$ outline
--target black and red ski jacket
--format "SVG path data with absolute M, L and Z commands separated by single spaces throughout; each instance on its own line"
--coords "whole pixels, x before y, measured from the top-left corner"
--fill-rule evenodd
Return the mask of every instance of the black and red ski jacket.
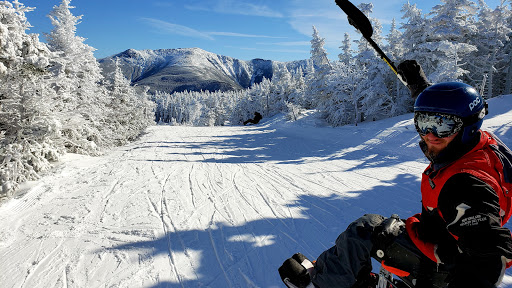
M 422 199 L 422 213 L 409 218 L 406 227 L 409 235 L 418 248 L 433 261 L 444 264 L 451 271 L 450 287 L 495 287 L 500 283 L 506 268 L 512 264 L 512 239 L 510 231 L 502 226 L 510 216 L 511 200 L 503 189 L 504 171 L 508 171 L 511 159 L 505 164 L 495 152 L 495 146 L 502 142 L 487 132 L 480 131 L 480 136 L 474 143 L 465 146 L 454 140 L 436 159 L 430 159 L 431 163 L 423 174 L 421 187 Z M 425 143 L 421 143 L 422 149 L 426 151 Z

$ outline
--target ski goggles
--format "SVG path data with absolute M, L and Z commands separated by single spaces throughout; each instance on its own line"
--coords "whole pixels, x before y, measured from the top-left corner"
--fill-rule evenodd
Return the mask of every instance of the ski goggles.
M 463 121 L 460 117 L 452 115 L 439 113 L 427 112 L 416 112 L 414 118 L 415 127 L 417 131 L 421 136 L 425 136 L 429 133 L 433 133 L 437 138 L 443 138 L 451 136 L 455 134 L 461 130 L 463 125 Z

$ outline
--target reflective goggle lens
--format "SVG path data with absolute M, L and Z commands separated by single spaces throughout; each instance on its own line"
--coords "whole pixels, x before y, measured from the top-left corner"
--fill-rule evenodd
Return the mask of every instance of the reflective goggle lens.
M 414 120 L 416 129 L 419 134 L 423 136 L 427 135 L 429 133 L 433 133 L 436 137 L 441 138 L 448 137 L 460 131 L 462 127 L 463 123 L 462 119 L 456 116 L 452 115 L 436 113 L 416 112 Z

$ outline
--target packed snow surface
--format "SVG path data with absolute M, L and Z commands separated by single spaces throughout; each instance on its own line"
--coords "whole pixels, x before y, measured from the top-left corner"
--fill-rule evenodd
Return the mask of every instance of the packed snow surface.
M 350 222 L 365 213 L 398 214 L 404 218 L 420 211 L 420 176 L 427 162 L 417 146 L 418 138 L 410 114 L 385 120 L 335 128 L 324 126 L 313 111 L 296 122 L 287 122 L 283 116 L 266 119 L 254 126 L 197 127 L 153 126 L 137 141 L 100 157 L 69 155 L 50 173 L 37 182 L 29 183 L 12 199 L 3 201 L 0 212 L 0 287 L 283 287 L 276 270 L 284 260 L 299 251 L 312 259 L 333 245 L 336 238 Z M 512 96 L 490 99 L 490 112 L 484 123 L 484 128 L 496 133 L 508 146 L 512 146 Z M 501 287 L 512 287 L 512 277 L 507 275 Z

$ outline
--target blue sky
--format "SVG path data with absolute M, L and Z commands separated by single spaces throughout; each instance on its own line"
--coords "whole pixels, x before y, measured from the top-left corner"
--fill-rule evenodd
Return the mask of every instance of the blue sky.
M 313 24 L 318 29 L 321 37 L 325 38 L 326 43 L 325 47 L 331 59 L 336 59 L 341 50 L 339 48 L 345 32 L 349 32 L 354 40 L 358 38 L 353 27 L 349 26 L 346 17 L 333 0 L 177 0 L 170 1 L 162 0 L 72 0 L 71 5 L 77 7 L 71 10 L 74 15 L 83 15 L 82 21 L 77 27 L 77 34 L 87 39 L 85 43 L 97 49 L 94 56 L 101 58 L 118 53 L 130 48 L 141 50 L 146 49 L 186 48 L 197 47 L 211 52 L 244 60 L 259 58 L 281 61 L 289 61 L 310 58 L 310 43 Z M 25 15 L 33 27 L 27 32 L 40 34 L 40 40 L 45 41 L 44 33 L 50 32 L 52 28 L 48 15 L 54 5 L 59 5 L 61 0 L 20 0 L 24 5 L 37 8 Z M 393 17 L 400 23 L 402 15 L 401 8 L 407 0 L 374 0 L 374 12 L 372 16 L 380 20 L 386 34 Z M 425 13 L 441 2 L 438 0 L 409 0 Z M 486 0 L 487 5 L 494 8 L 500 0 Z M 368 3 L 371 1 L 353 0 L 353 4 Z

